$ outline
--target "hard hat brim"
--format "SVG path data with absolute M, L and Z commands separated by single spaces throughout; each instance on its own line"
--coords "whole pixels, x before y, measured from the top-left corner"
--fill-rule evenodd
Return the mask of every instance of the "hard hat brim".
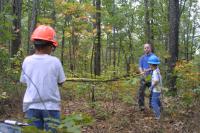
M 37 40 L 37 39 L 46 41 L 51 42 L 52 42 L 55 47 L 59 46 L 58 45 L 58 42 L 56 41 L 51 40 L 53 41 L 51 41 L 45 38 L 38 37 L 34 38 L 36 37 L 32 37 L 31 40 L 32 41 Z
M 159 62 L 148 62 L 148 64 L 153 64 L 157 65 L 161 63 Z

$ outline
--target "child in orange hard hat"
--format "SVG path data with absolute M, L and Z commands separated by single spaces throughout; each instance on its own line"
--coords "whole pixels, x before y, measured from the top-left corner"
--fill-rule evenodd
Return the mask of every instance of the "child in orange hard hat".
M 25 83 L 27 86 L 23 101 L 23 111 L 25 112 L 25 116 L 31 121 L 31 125 L 33 125 L 40 129 L 51 130 L 52 132 L 56 132 L 54 128 L 52 128 L 52 124 L 54 125 L 58 125 L 60 120 L 60 112 L 61 108 L 60 105 L 61 100 L 58 85 L 63 83 L 66 79 L 61 63 L 59 59 L 55 57 L 50 55 L 51 53 L 58 45 L 57 41 L 55 39 L 56 32 L 51 26 L 41 25 L 36 28 L 32 34 L 31 39 L 33 42 L 36 50 L 34 54 L 25 58 L 22 65 L 22 71 L 20 79 L 20 82 Z

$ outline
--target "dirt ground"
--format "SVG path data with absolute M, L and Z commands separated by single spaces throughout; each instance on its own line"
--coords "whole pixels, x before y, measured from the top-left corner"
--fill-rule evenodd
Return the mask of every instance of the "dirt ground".
M 82 132 L 93 133 L 198 133 L 200 132 L 200 128 L 198 125 L 200 121 L 200 108 L 198 107 L 193 107 L 193 109 L 186 110 L 181 112 L 171 113 L 167 109 L 163 110 L 162 115 L 160 120 L 156 120 L 151 110 L 147 107 L 146 106 L 146 110 L 142 112 L 138 109 L 137 105 L 128 105 L 121 103 L 116 103 L 114 104 L 110 102 L 103 102 L 98 103 L 101 108 L 99 109 L 93 109 L 86 103 L 82 101 L 78 101 L 74 102 L 70 102 L 66 103 L 68 104 L 62 103 L 66 105 L 63 113 L 67 115 L 69 113 L 74 111 L 77 112 L 86 112 L 91 115 L 95 118 L 95 122 L 92 126 L 84 128 Z
M 71 114 L 73 112 L 81 112 L 86 113 L 92 116 L 96 120 L 92 125 L 82 128 L 82 133 L 200 133 L 200 125 L 199 127 L 200 119 L 200 106 L 199 104 L 195 106 L 191 107 L 186 110 L 181 110 L 177 112 L 170 112 L 167 107 L 165 107 L 160 120 L 156 120 L 151 110 L 147 106 L 145 111 L 141 112 L 136 105 L 132 105 L 119 102 L 114 103 L 110 101 L 98 101 L 96 106 L 92 107 L 88 102 L 83 100 L 72 101 L 68 101 L 62 100 L 62 114 L 67 115 Z M 1 112 L 0 116 L 1 120 L 10 118 L 12 119 L 23 120 L 23 115 L 20 104 L 17 104 L 21 101 L 15 101 L 15 104 L 1 106 Z

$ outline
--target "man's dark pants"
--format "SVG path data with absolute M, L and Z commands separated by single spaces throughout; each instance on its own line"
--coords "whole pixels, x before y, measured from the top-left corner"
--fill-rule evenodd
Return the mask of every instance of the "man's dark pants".
M 142 77 L 140 81 L 140 86 L 138 96 L 138 102 L 140 109 L 143 109 L 144 107 L 145 99 L 144 101 L 145 94 L 145 90 L 148 86 L 148 89 L 151 85 L 151 82 L 149 82 L 145 81 L 144 77 Z M 151 99 L 152 95 L 151 97 L 152 93 L 150 93 L 149 102 L 149 106 L 151 109 Z

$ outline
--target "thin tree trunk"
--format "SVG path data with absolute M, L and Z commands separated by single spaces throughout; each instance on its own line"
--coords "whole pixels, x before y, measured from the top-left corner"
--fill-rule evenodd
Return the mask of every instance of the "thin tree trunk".
M 154 52 L 153 39 L 154 41 L 153 28 L 153 17 L 154 9 L 153 11 L 154 7 L 154 0 L 144 0 L 145 16 L 145 35 L 146 39 L 145 41 L 150 44 L 152 45 L 152 52 Z
M 92 52 L 90 64 L 90 68 L 91 78 L 94 76 L 92 76 L 93 74 L 93 64 L 94 52 L 94 44 L 93 42 L 92 51 Z
M 116 73 L 116 71 L 115 73 L 116 67 L 116 36 L 115 38 L 116 34 L 116 30 L 114 26 L 113 28 L 113 65 L 114 71 L 113 69 L 114 72 L 113 73 L 115 77 Z
M 72 50 L 71 41 L 69 39 L 69 68 L 73 73 L 73 68 L 72 55 Z
M 154 21 L 153 23 L 154 17 L 154 0 L 150 0 L 150 43 L 152 47 L 152 52 L 155 52 L 154 43 L 154 35 L 153 31 L 154 27 L 153 28 L 154 25 Z
M 29 55 L 30 45 L 30 36 L 31 30 L 30 32 L 31 23 L 30 25 L 31 21 L 31 10 L 28 10 L 28 32 L 27 45 L 27 52 Z M 27 5 L 28 7 L 32 6 L 30 4 L 30 0 L 28 0 Z
M 38 12 L 39 8 L 38 10 L 39 2 L 39 0 L 33 0 L 32 13 L 31 20 L 30 24 L 31 22 L 30 27 L 29 35 L 28 38 L 29 36 L 28 40 L 30 40 L 30 37 L 35 28 L 37 23 L 37 18 L 38 14 L 39 10 Z M 29 46 L 27 46 L 31 48 L 28 49 L 28 53 L 31 54 L 34 52 L 34 48 Z
M 93 77 L 93 71 L 95 70 L 95 65 L 94 65 L 95 63 L 94 63 L 95 62 L 94 55 L 95 54 L 95 40 L 96 40 L 95 35 L 93 34 L 94 37 L 93 37 L 92 55 L 91 55 L 91 62 L 90 62 L 90 66 L 91 66 L 90 71 L 91 71 L 91 79 Z M 93 29 L 96 29 L 96 23 L 95 22 L 93 22 Z M 91 1 L 93 2 L 93 6 L 95 7 L 96 6 L 96 0 Z M 93 15 L 93 19 L 96 19 L 96 15 Z M 94 63 L 94 64 L 93 64 Z
M 190 50 L 191 51 L 190 55 L 190 59 L 193 59 L 193 53 L 194 55 L 193 48 L 194 44 L 195 32 L 196 31 L 195 22 L 194 22 L 193 26 L 194 25 L 192 29 L 192 42 Z
M 62 41 L 61 54 L 61 62 L 63 66 L 64 64 L 64 48 L 65 38 L 65 34 L 64 36 L 65 32 L 64 28 L 63 26 L 62 33 Z
M 130 68 L 129 61 L 129 60 L 126 53 L 124 49 L 122 48 L 123 53 L 124 55 L 125 61 L 126 73 L 128 74 L 130 69 L 129 66 Z
M 189 60 L 188 55 L 190 54 L 188 53 L 189 51 L 188 52 L 189 47 L 188 49 L 189 43 L 189 35 L 190 37 L 189 33 L 190 35 L 189 30 L 189 24 L 187 24 L 186 32 L 186 36 L 185 47 L 185 58 L 188 62 Z
M 189 43 L 190 37 L 192 30 L 192 29 L 190 25 L 190 21 L 188 19 L 187 24 L 187 32 L 186 30 L 187 35 L 186 40 L 185 53 L 185 58 L 188 62 L 189 60 Z M 192 17 L 191 16 L 191 9 L 192 3 L 190 0 L 189 13 L 188 18 Z
M 119 40 L 120 38 L 119 42 L 118 55 L 118 60 L 117 65 L 119 68 L 120 64 L 120 58 L 121 52 L 122 42 L 122 38 L 120 36 Z
M 94 53 L 95 51 L 94 56 L 94 74 L 100 76 L 101 72 L 101 57 L 100 59 L 101 51 L 101 15 L 100 10 L 101 12 L 101 0 L 96 0 L 96 11 L 97 9 L 96 16 L 96 24 L 97 34 L 95 40 L 95 49 Z
M 4 8 L 4 1 L 2 0 L 0 0 L 0 13 L 2 13 Z M 4 33 L 0 32 L 0 36 L 3 36 L 3 34 Z M 2 15 L 3 18 L 0 19 L 4 20 L 4 16 L 4 15 Z M 3 26 L 3 28 L 4 28 L 4 27 Z
M 150 20 L 149 16 L 150 17 L 149 13 L 150 15 L 149 10 L 149 0 L 144 0 L 144 4 L 145 16 L 145 31 L 146 41 L 147 43 L 151 43 L 151 28 L 150 21 L 149 18 Z
M 64 64 L 64 51 L 65 37 L 65 28 L 67 20 L 67 18 L 65 18 L 65 19 L 62 31 L 62 41 L 61 54 L 61 62 L 63 66 Z
M 4 0 L 0 0 L 0 12 L 4 11 L 3 10 L 4 4 Z
M 114 72 L 113 73 L 115 77 L 116 71 L 115 73 L 116 65 L 116 29 L 114 24 L 113 29 L 113 65 L 114 71 L 113 69 Z M 113 5 L 112 9 L 113 7 L 112 11 L 113 9 L 112 16 L 116 15 L 115 14 L 115 0 L 113 0 Z
M 70 64 L 71 68 L 70 66 L 72 72 L 74 72 L 75 68 L 75 47 L 76 43 L 75 45 L 76 41 L 75 38 L 76 40 L 74 32 L 75 32 L 75 31 L 74 27 L 75 28 L 73 24 L 72 27 L 72 32 L 71 41 L 72 39 L 71 44 L 72 42 L 71 56 L 72 60 L 71 61 L 71 66 Z
M 13 15 L 15 15 L 16 16 L 13 21 L 13 33 L 14 39 L 12 39 L 11 46 L 11 57 L 12 57 L 16 54 L 19 49 L 21 42 L 21 15 L 22 5 L 22 1 L 20 0 L 13 0 L 12 2 L 13 2 L 12 4 L 13 8 Z
M 106 64 L 105 69 L 109 66 L 111 65 L 111 57 L 112 53 L 111 48 L 109 37 L 109 34 L 107 33 L 106 47 L 106 58 L 105 56 L 106 60 Z
M 131 67 L 130 66 L 134 59 L 133 58 L 133 53 L 132 55 L 133 50 L 132 41 L 131 32 L 129 29 L 128 31 L 129 45 L 129 51 L 130 49 L 129 54 L 127 58 L 127 68 L 126 72 L 127 70 L 127 75 L 131 74 L 130 73 L 130 69 Z
M 36 26 L 38 13 L 38 8 L 39 0 L 34 0 L 33 3 L 32 11 L 31 22 L 30 31 L 30 33 L 31 35 L 34 30 Z
M 53 2 L 52 7 L 53 5 L 52 9 L 53 7 L 52 11 L 53 10 L 51 14 L 51 17 L 53 21 L 52 27 L 55 28 L 56 20 L 56 15 L 55 4 L 55 0 L 53 0 Z
M 110 41 L 108 46 L 109 52 L 109 67 L 112 63 L 112 50 L 111 41 Z

